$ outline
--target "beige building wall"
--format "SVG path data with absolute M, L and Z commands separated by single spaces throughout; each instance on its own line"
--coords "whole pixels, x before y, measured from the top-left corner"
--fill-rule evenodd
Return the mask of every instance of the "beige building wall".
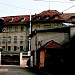
M 41 29 L 53 28 L 58 27 L 62 27 L 62 23 L 45 23 L 43 24 L 39 23 L 37 24 L 33 24 L 32 26 L 32 30 L 33 32 L 36 28 L 38 31 L 38 29 L 42 30 Z
M 39 48 L 46 43 L 51 40 L 53 40 L 58 43 L 60 44 L 64 44 L 63 43 L 68 41 L 69 39 L 69 34 L 68 33 L 54 32 L 46 32 L 42 33 L 37 33 L 31 40 L 31 50 L 35 50 Z
M 4 49 L 4 51 L 15 51 L 14 49 L 14 46 L 16 46 L 16 52 L 20 52 L 21 51 L 21 48 L 20 47 L 23 47 L 23 49 L 26 49 L 26 46 L 27 46 L 27 39 L 26 40 L 27 32 L 26 32 L 26 27 L 24 26 L 24 30 L 23 31 L 21 31 L 21 26 L 17 26 L 18 28 L 16 32 L 14 31 L 15 26 L 11 26 L 12 28 L 11 30 L 9 30 L 10 26 L 8 28 L 6 28 L 6 32 L 2 32 L 2 33 L 0 33 L 0 45 L 1 45 L 1 47 L 5 47 L 5 48 L 3 48 Z M 17 36 L 17 42 L 16 43 L 14 43 L 14 36 Z M 8 46 L 10 46 L 11 47 L 11 50 L 8 49 Z M 11 37 L 11 42 L 8 37 L 10 36 Z M 3 42 L 3 35 L 5 37 Z M 23 36 L 23 40 L 21 39 L 21 36 Z M 22 42 L 21 42 L 22 41 Z

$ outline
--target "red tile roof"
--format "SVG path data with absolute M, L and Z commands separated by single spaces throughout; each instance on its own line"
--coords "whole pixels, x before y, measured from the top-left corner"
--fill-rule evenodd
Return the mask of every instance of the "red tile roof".
M 48 11 L 44 11 L 38 14 L 38 15 L 43 16 L 48 15 L 52 16 L 57 14 L 61 14 L 56 10 L 46 10 Z
M 21 15 L 17 16 L 13 16 L 3 17 L 4 19 L 4 23 L 7 24 L 12 24 L 21 23 L 20 19 L 22 18 L 26 18 L 25 19 L 22 23 L 27 23 L 29 20 L 29 15 Z M 8 21 L 11 19 L 13 18 L 13 21 L 11 22 Z
M 24 22 L 24 24 L 30 21 L 30 15 L 20 15 L 18 16 L 11 16 L 3 17 L 4 19 L 4 23 L 7 24 L 23 24 Z M 34 18 L 34 21 L 36 16 L 40 16 L 41 18 L 41 20 L 45 20 L 44 17 L 44 16 L 48 15 L 47 16 L 53 17 L 54 15 L 58 15 L 60 17 L 58 19 L 54 19 L 54 18 L 48 20 L 52 21 L 51 20 L 53 21 L 58 20 L 63 20 L 63 19 L 60 15 L 60 13 L 56 10 L 46 10 L 48 11 L 44 11 L 38 14 L 34 15 L 32 15 L 32 21 Z M 21 18 L 25 18 L 26 19 L 22 22 L 21 23 Z M 11 19 L 13 18 L 13 21 L 11 22 L 8 21 Z
M 44 48 L 62 48 L 62 46 L 56 42 L 52 40 L 48 42 L 44 45 Z
M 74 16 L 75 16 L 75 13 L 65 13 L 60 16 L 66 21 L 64 22 L 75 22 L 75 20 L 72 20 L 71 17 Z
M 60 16 L 62 14 L 60 13 L 56 10 L 46 10 L 48 11 L 44 11 L 40 13 L 35 15 L 35 17 L 38 16 L 42 17 L 41 18 L 41 20 L 45 20 L 46 19 L 43 17 L 48 16 L 51 18 L 49 20 L 51 21 L 62 20 L 64 19 Z M 55 19 L 54 16 L 58 16 L 58 19 Z

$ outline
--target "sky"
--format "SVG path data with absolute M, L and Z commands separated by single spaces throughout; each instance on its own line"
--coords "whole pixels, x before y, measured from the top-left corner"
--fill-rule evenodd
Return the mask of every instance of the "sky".
M 31 12 L 31 14 L 35 14 L 36 13 L 37 14 L 43 11 L 51 9 L 49 10 L 56 10 L 60 12 L 69 13 L 75 13 L 75 0 L 72 1 L 68 0 L 40 0 L 42 1 L 38 0 L 0 0 L 0 17 L 12 16 L 23 15 L 27 15 L 28 13 L 28 16 Z

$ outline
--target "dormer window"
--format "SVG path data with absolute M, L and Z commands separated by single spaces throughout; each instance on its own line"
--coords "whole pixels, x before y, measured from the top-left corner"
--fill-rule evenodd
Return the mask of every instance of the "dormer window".
M 4 32 L 6 32 L 6 27 L 5 27 L 1 30 Z
M 45 20 L 51 19 L 50 18 L 50 16 L 46 15 L 48 16 L 44 16 Z
M 25 18 L 21 18 L 20 21 L 23 22 L 24 22 Z
M 36 20 L 40 20 L 40 16 L 36 16 Z
M 45 19 L 47 19 L 45 20 L 49 19 L 49 17 L 48 15 Z
M 15 18 L 13 18 L 9 19 L 9 21 L 10 23 L 14 21 L 12 20 Z
M 55 16 L 55 19 L 58 19 L 59 16 Z
M 0 19 L 4 21 L 4 18 L 0 17 Z
M 71 18 L 74 22 L 75 20 L 75 16 L 72 16 Z

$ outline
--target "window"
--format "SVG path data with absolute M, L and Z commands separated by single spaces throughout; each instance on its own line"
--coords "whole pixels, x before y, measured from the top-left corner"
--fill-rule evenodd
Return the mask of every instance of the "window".
M 7 37 L 3 36 L 2 41 L 2 43 L 5 43 L 6 42 L 6 38 Z
M 43 17 L 45 18 L 45 20 L 51 19 L 50 18 L 50 16 L 48 15 Z
M 18 27 L 15 27 L 15 32 L 19 31 L 18 30 Z
M 59 26 L 57 25 L 53 26 L 56 28 Z
M 40 16 L 36 16 L 36 20 L 40 20 Z
M 25 18 L 21 18 L 20 21 L 23 22 L 24 22 Z
M 14 46 L 14 51 L 18 50 L 17 49 L 17 46 Z
M 51 25 L 44 25 L 44 29 L 52 28 L 51 27 Z
M 48 15 L 45 19 L 47 19 L 45 20 L 49 19 L 49 17 Z
M 24 31 L 24 27 L 21 27 L 21 31 Z
M 55 16 L 55 19 L 58 19 L 58 16 Z
M 5 27 L 1 30 L 4 32 L 6 32 L 6 27 Z
M 23 46 L 20 46 L 20 51 L 23 51 Z
M 14 21 L 12 20 L 15 18 L 13 18 L 9 19 L 9 21 L 10 23 Z
M 12 30 L 12 27 L 9 27 L 9 32 L 13 31 Z
M 20 43 L 23 43 L 23 36 L 20 36 Z
M 5 50 L 5 46 L 2 46 L 3 50 L 4 52 Z
M 40 25 L 36 25 L 36 28 L 37 30 L 40 29 Z
M 11 36 L 8 36 L 8 42 L 11 42 Z
M 11 49 L 11 46 L 8 46 L 8 51 L 12 50 Z
M 42 40 L 40 41 L 38 41 L 38 46 L 42 46 Z
M 17 43 L 17 36 L 14 36 L 14 43 Z
M 75 16 L 72 16 L 71 18 L 74 22 L 75 20 Z

